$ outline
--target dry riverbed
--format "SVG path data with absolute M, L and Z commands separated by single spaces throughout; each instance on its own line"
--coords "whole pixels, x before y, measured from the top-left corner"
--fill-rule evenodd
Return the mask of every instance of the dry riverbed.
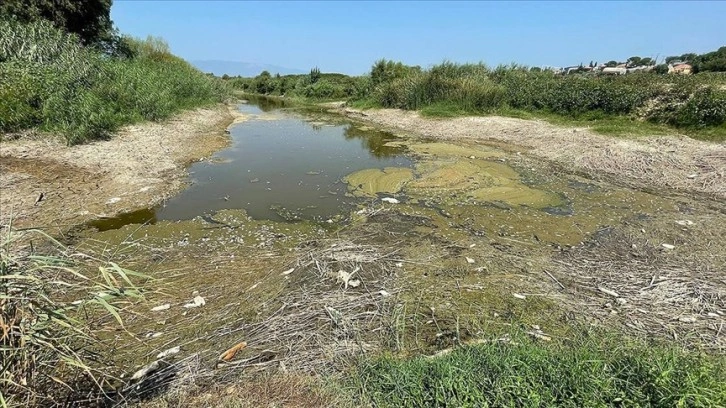
M 229 138 L 224 131 L 232 122 L 245 120 L 234 108 L 221 106 L 185 112 L 161 123 L 149 122 L 125 127 L 109 140 L 69 147 L 60 139 L 35 139 L 3 140 L 0 146 L 0 223 L 5 224 L 11 219 L 17 227 L 42 227 L 55 234 L 89 220 L 153 206 L 174 195 L 186 186 L 188 181 L 186 166 L 191 162 L 202 160 L 229 144 Z
M 344 177 L 349 194 L 364 200 L 337 222 L 277 222 L 251 219 L 243 209 L 230 209 L 184 221 L 160 221 L 152 225 L 128 225 L 108 231 L 81 230 L 75 237 L 75 249 L 101 260 L 112 260 L 155 277 L 144 284 L 145 301 L 123 305 L 124 331 L 110 318 L 94 328 L 110 353 L 111 371 L 123 378 L 127 394 L 166 391 L 171 407 L 189 392 L 202 395 L 193 401 L 213 404 L 224 395 L 257 395 L 263 387 L 252 374 L 273 373 L 297 379 L 340 374 L 362 355 L 385 350 L 402 355 L 429 354 L 522 330 L 541 342 L 565 342 L 593 325 L 644 338 L 656 338 L 719 353 L 726 349 L 726 232 L 724 195 L 724 146 L 676 138 L 625 140 L 600 137 L 584 129 L 565 129 L 538 122 L 499 118 L 423 119 L 416 114 L 396 111 L 348 111 L 344 114 L 367 122 L 350 125 L 362 132 L 372 122 L 406 135 L 383 146 L 405 149 L 414 165 L 361 170 Z M 0 147 L 3 159 L 2 192 L 3 217 L 7 203 L 20 207 L 16 218 L 25 225 L 81 222 L 95 217 L 152 205 L 186 185 L 185 164 L 209 155 L 228 143 L 222 131 L 232 120 L 231 112 L 221 109 L 194 111 L 166 124 L 147 124 L 125 130 L 111 141 L 70 148 L 34 141 L 4 142 Z M 301 396 L 282 386 L 260 399 L 260 406 L 289 395 L 294 403 L 318 395 L 306 389 Z M 125 380 L 145 367 L 154 369 L 130 382 Z M 38 193 L 47 195 L 36 205 Z
M 450 119 L 426 119 L 417 112 L 388 109 L 359 110 L 328 104 L 334 110 L 354 119 L 385 127 L 395 132 L 407 132 L 438 140 L 461 141 L 485 141 L 489 143 L 504 143 L 510 148 L 519 148 L 530 154 L 558 163 L 568 169 L 587 173 L 590 177 L 606 177 L 638 187 L 673 190 L 678 192 L 701 193 L 720 199 L 726 199 L 726 143 L 712 143 L 699 141 L 683 136 L 658 136 L 633 139 L 598 135 L 586 128 L 566 127 L 552 125 L 540 120 L 526 120 L 494 116 L 482 117 L 465 117 Z

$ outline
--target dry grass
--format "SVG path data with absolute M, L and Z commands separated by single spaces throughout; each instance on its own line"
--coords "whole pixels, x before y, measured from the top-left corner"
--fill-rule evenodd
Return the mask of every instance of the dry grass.
M 233 385 L 221 386 L 215 386 L 184 393 L 171 394 L 149 402 L 139 404 L 139 408 L 161 408 L 206 406 L 231 408 L 284 407 L 314 408 L 325 407 L 339 407 L 344 406 L 344 402 L 323 387 L 316 378 L 301 375 L 281 374 L 275 374 L 241 380 Z
M 593 245 L 584 246 L 567 253 L 555 261 L 557 266 L 553 274 L 563 283 L 569 296 L 562 299 L 576 310 L 585 311 L 584 316 L 591 316 L 609 326 L 619 326 L 625 331 L 640 337 L 662 337 L 692 347 L 712 349 L 717 352 L 726 351 L 726 281 L 723 274 L 724 254 L 722 245 L 717 237 L 702 237 L 703 247 L 698 253 L 692 254 L 682 252 L 677 254 L 637 234 L 614 230 L 611 234 Z

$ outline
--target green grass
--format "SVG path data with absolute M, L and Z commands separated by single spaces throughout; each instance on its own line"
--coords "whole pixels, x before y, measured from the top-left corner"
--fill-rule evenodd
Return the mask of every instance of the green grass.
M 359 404 L 383 407 L 598 407 L 616 406 L 637 407 L 713 407 L 726 405 L 726 361 L 723 356 L 714 356 L 662 346 L 642 343 L 615 337 L 585 337 L 577 341 L 551 344 L 538 342 L 523 336 L 516 336 L 511 342 L 491 341 L 483 344 L 461 347 L 441 357 L 400 359 L 390 355 L 366 360 L 360 363 L 352 375 L 349 384 Z
M 126 56 L 106 55 L 81 45 L 77 37 L 59 30 L 47 22 L 24 24 L 8 21 L 0 21 L 0 132 L 15 132 L 31 129 L 63 134 L 70 145 L 108 137 L 121 126 L 145 120 L 158 121 L 169 117 L 179 111 L 220 102 L 227 96 L 227 89 L 221 80 L 205 75 L 183 60 L 171 54 L 163 41 L 151 38 L 143 41 L 126 38 L 125 43 L 129 50 Z

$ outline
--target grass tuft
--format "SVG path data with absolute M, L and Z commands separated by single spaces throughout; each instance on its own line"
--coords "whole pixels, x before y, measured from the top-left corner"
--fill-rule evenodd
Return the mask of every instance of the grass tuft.
M 671 407 L 678 406 L 700 407 L 723 406 L 726 402 L 726 362 L 723 358 L 661 346 L 623 341 L 617 338 L 584 338 L 572 344 L 542 344 L 525 337 L 518 336 L 510 341 L 494 340 L 481 344 L 458 348 L 440 357 L 399 359 L 389 355 L 361 362 L 353 376 L 352 387 L 360 403 L 381 407 L 536 406 L 540 407 L 627 406 Z

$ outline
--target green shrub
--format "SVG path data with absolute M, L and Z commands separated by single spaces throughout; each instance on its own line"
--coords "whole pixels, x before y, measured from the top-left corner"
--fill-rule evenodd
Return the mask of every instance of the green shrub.
M 24 24 L 0 20 L 0 90 L 0 132 L 13 132 L 30 128 L 62 133 L 69 144 L 81 143 L 87 140 L 105 138 L 121 126 L 143 120 L 162 120 L 183 109 L 188 109 L 222 101 L 228 90 L 222 81 L 206 76 L 181 59 L 169 53 L 168 47 L 161 39 L 150 37 L 145 40 L 123 39 L 125 46 L 128 50 L 129 58 L 110 57 L 82 46 L 74 35 L 64 33 L 47 22 Z

